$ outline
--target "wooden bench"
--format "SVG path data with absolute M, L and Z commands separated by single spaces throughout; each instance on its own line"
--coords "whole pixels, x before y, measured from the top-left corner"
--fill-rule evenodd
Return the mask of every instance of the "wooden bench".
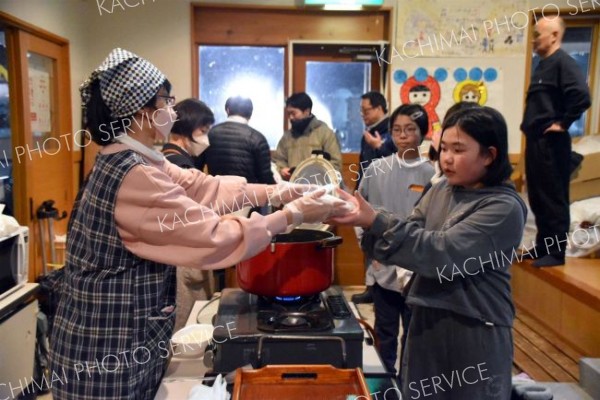
M 566 266 L 540 269 L 531 266 L 531 261 L 524 261 L 513 266 L 512 271 L 512 285 L 514 301 L 528 323 L 523 323 L 531 327 L 535 324 L 534 331 L 543 335 L 552 334 L 555 339 L 577 351 L 573 356 L 600 357 L 600 259 L 567 258 Z M 515 326 L 515 344 L 522 339 L 520 330 L 522 321 L 519 317 Z

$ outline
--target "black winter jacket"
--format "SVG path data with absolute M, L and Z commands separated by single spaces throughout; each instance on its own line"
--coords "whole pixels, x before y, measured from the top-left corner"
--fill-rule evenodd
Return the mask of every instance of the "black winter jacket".
M 211 175 L 232 175 L 244 177 L 250 183 L 275 184 L 271 168 L 270 149 L 266 139 L 260 132 L 243 123 L 227 121 L 213 127 L 209 133 L 210 145 L 203 154 L 203 158 Z

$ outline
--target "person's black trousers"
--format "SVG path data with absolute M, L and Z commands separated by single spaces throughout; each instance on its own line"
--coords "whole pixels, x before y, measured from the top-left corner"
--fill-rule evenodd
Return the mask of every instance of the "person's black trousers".
M 537 257 L 541 257 L 549 253 L 564 255 L 567 244 L 566 240 L 569 230 L 570 221 L 569 192 L 571 153 L 571 138 L 568 132 L 553 132 L 538 136 L 533 135 L 527 136 L 525 157 L 526 165 L 526 176 L 528 193 L 531 210 L 533 211 L 538 232 L 536 238 Z
M 406 304 L 404 296 L 398 292 L 386 289 L 375 283 L 372 289 L 374 303 L 375 319 L 375 332 L 377 336 L 379 344 L 378 350 L 384 365 L 388 372 L 396 374 L 395 364 L 398 354 L 398 339 L 400 323 L 402 317 L 403 333 L 401 340 L 402 348 L 402 353 L 404 350 L 404 345 L 410 317 L 410 313 Z

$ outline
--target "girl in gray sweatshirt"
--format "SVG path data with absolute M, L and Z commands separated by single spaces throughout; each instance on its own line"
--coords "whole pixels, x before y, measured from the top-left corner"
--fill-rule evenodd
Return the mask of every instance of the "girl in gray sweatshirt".
M 401 218 L 385 211 L 376 211 L 357 193 L 355 198 L 345 193 L 339 195 L 357 205 L 353 212 L 331 222 L 362 226 L 365 230 L 361 246 L 368 256 L 385 265 L 400 265 L 415 272 L 407 300 L 413 311 L 402 361 L 401 385 L 404 399 L 510 399 L 513 348 L 512 329 L 514 309 L 510 287 L 510 266 L 517 258 L 517 250 L 522 236 L 526 215 L 526 207 L 508 180 L 512 169 L 508 160 L 507 126 L 499 111 L 486 107 L 459 111 L 444 122 L 439 163 L 446 177 L 428 191 L 408 218 Z

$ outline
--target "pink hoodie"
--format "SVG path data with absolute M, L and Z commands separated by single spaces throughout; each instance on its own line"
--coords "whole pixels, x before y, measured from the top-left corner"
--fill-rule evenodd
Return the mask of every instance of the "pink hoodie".
M 256 201 L 265 189 L 264 185 L 247 184 L 244 178 L 229 176 L 212 177 L 197 170 L 182 169 L 166 160 L 157 163 L 145 158 L 149 164 L 135 166 L 124 178 L 117 195 L 114 215 L 118 231 L 126 248 L 141 258 L 172 265 L 205 269 L 225 268 L 255 255 L 269 244 L 273 235 L 284 232 L 287 227 L 285 213 L 277 212 L 264 217 L 255 213 L 250 218 L 222 215 L 250 205 L 256 206 Z M 111 144 L 100 150 L 103 155 L 129 149 L 124 144 Z

